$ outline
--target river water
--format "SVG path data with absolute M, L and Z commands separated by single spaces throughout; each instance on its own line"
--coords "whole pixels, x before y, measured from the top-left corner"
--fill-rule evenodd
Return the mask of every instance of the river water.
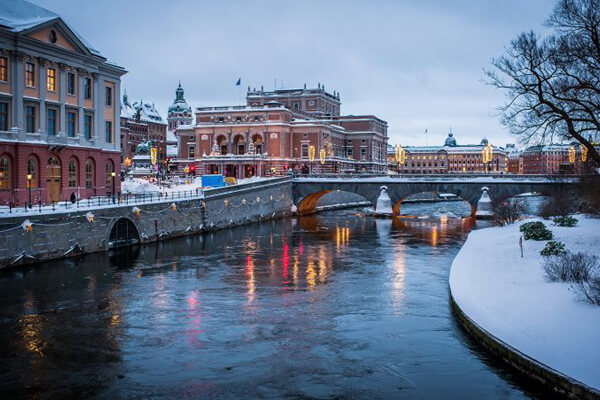
M 448 273 L 452 261 L 475 222 L 468 218 L 436 218 L 376 220 L 359 210 L 343 210 L 295 219 L 274 221 L 157 243 L 125 251 L 96 254 L 0 272 L 0 398 L 200 399 L 207 398 L 494 399 L 546 398 L 549 394 L 487 355 L 461 330 L 449 306 Z M 417 216 L 431 205 L 403 205 Z M 459 206 L 444 204 L 443 211 Z

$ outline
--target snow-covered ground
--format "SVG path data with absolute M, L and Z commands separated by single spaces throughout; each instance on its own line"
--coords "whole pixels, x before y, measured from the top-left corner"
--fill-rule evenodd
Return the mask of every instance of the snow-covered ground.
M 524 258 L 520 258 L 519 241 L 519 226 L 523 222 L 504 227 L 495 227 L 473 231 L 452 264 L 450 275 L 450 288 L 455 301 L 465 314 L 483 329 L 521 352 L 543 364 L 591 387 L 600 389 L 600 347 L 598 343 L 600 336 L 600 308 L 581 301 L 570 283 L 550 282 L 546 277 L 542 266 L 543 258 L 538 252 L 545 246 L 546 241 L 523 240 Z M 579 222 L 576 227 L 556 227 L 549 221 L 543 221 L 554 233 L 555 239 L 566 244 L 567 249 L 574 252 L 589 252 L 600 256 L 600 219 L 593 219 L 578 215 Z
M 140 178 L 129 178 L 122 182 L 121 187 L 122 193 L 130 193 L 134 194 L 149 193 L 157 193 L 162 192 L 163 194 L 168 193 L 187 192 L 189 193 L 198 191 L 199 192 L 202 186 L 201 177 L 196 177 L 192 179 L 179 179 L 168 186 L 164 185 L 159 186 L 156 182 L 149 182 L 148 180 Z M 241 179 L 236 180 L 238 184 L 252 183 L 266 180 L 271 178 L 259 177 L 251 177 L 253 178 Z

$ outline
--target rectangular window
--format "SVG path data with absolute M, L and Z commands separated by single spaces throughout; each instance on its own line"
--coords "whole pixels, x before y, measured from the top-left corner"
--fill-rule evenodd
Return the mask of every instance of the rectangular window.
M 347 157 L 352 157 L 353 155 L 353 150 L 352 148 L 348 148 L 347 151 Z
M 8 103 L 2 102 L 0 102 L 0 130 L 3 131 L 8 131 Z
M 75 136 L 76 128 L 75 130 L 76 122 L 76 114 L 73 112 L 68 112 L 67 115 L 67 131 L 68 137 L 70 137 L 74 138 Z
M 361 148 L 361 156 L 365 156 L 366 154 L 366 150 L 365 148 Z
M 105 124 L 105 134 L 106 142 L 108 143 L 112 143 L 112 122 L 110 121 L 106 121 Z
M 0 57 L 0 81 L 8 81 L 8 59 L 5 57 Z
M 188 158 L 194 158 L 195 156 L 195 147 L 193 146 L 189 146 L 188 151 Z
M 48 68 L 47 71 L 47 90 L 50 91 L 54 92 L 56 89 L 56 70 L 53 68 Z
M 66 81 L 67 87 L 67 94 L 70 95 L 74 96 L 75 94 L 75 74 L 71 72 L 67 72 L 67 83 Z
M 27 87 L 35 87 L 35 64 L 27 62 L 25 68 L 25 82 Z
M 53 109 L 49 108 L 48 110 L 47 108 L 47 131 L 48 135 L 56 135 L 56 119 L 57 113 L 55 109 Z
M 36 117 L 35 115 L 36 111 L 35 106 L 26 106 L 26 132 L 30 133 L 34 133 L 36 128 Z
M 85 78 L 84 81 L 84 95 L 85 99 L 91 99 L 92 93 L 92 83 L 90 78 Z
M 307 144 L 302 144 L 301 151 L 301 157 L 304 158 L 308 158 L 308 151 L 309 145 Z
M 90 115 L 85 115 L 84 118 L 84 135 L 85 139 L 90 140 L 92 136 L 92 116 Z
M 108 86 L 106 86 L 105 89 L 105 105 L 107 106 L 111 106 L 112 104 L 112 88 Z

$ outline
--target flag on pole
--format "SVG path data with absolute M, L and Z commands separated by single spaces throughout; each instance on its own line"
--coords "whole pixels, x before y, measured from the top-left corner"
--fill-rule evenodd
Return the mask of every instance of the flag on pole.
M 236 85 L 236 86 L 240 86 L 241 84 L 241 77 L 237 80 Z
M 425 133 L 428 133 L 428 129 L 425 129 Z

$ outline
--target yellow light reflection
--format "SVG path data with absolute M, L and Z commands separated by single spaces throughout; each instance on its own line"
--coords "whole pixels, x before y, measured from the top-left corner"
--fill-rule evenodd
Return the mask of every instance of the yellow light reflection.
M 254 267 L 254 263 L 251 256 L 247 256 L 246 277 L 247 275 L 247 299 L 248 303 L 252 303 L 255 298 L 255 283 Z
M 318 274 L 319 280 L 320 283 L 324 283 L 327 275 L 327 263 L 325 251 L 325 248 L 322 244 L 319 249 L 319 270 Z
M 306 277 L 307 283 L 310 287 L 315 287 L 316 283 L 315 277 L 316 279 L 315 265 L 314 261 L 309 261 L 307 265 L 307 267 L 306 271 L 307 275 Z
M 436 247 L 438 243 L 438 232 L 437 225 L 433 225 L 431 231 L 431 245 L 434 247 Z

